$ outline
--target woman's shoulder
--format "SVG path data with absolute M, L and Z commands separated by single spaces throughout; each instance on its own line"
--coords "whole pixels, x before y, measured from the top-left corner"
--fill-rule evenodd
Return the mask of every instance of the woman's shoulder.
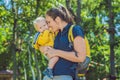
M 84 37 L 84 33 L 82 27 L 78 25 L 74 25 L 73 29 L 73 33 L 74 37 L 79 36 L 80 36 Z
M 83 31 L 82 27 L 78 25 L 72 25 L 74 26 L 73 29 L 74 30 L 79 30 Z

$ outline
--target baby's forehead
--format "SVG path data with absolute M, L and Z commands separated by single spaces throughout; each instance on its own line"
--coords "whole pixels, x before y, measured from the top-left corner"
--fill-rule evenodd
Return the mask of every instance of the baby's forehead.
M 47 24 L 46 20 L 42 20 L 37 23 L 40 23 L 42 25 L 43 24 Z
M 38 27 L 42 27 L 42 26 L 47 24 L 47 22 L 45 21 L 41 21 L 37 23 Z
M 43 19 L 38 22 L 47 22 L 45 21 L 47 20 Z

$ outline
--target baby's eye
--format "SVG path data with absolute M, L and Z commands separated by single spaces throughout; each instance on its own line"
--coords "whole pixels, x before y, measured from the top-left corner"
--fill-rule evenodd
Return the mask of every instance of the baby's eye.
M 47 25 L 48 24 L 51 22 L 47 21 Z
M 47 24 L 42 25 L 45 27 Z

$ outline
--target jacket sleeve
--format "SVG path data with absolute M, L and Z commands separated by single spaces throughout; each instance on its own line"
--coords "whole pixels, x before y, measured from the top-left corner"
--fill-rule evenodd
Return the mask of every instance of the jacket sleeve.
M 46 30 L 44 32 L 40 34 L 37 41 L 40 46 L 44 46 L 47 42 L 48 44 L 49 38 L 49 32 L 50 31 Z

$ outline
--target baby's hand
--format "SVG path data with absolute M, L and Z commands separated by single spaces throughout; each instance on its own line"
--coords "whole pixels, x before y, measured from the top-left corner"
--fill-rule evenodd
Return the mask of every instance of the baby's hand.
M 48 49 L 47 46 L 40 46 L 39 49 L 42 53 L 47 54 L 45 53 Z

